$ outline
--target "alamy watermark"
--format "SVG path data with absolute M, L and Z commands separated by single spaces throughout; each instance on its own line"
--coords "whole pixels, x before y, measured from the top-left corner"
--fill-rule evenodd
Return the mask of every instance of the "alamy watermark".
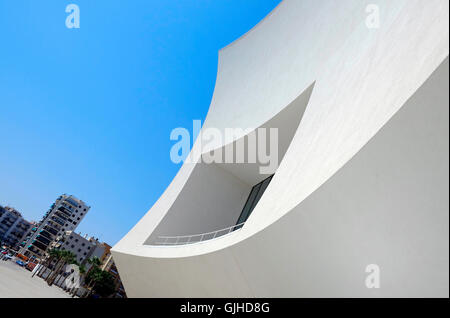
M 380 10 L 378 5 L 374 4 L 368 4 L 365 9 L 366 13 L 368 13 L 368 14 L 365 20 L 366 27 L 370 29 L 378 29 L 380 26 Z
M 65 286 L 69 289 L 76 288 L 80 288 L 80 283 L 81 279 L 80 276 L 79 267 L 74 264 L 70 264 L 65 266 L 65 273 L 69 274 L 64 281 Z
M 65 11 L 65 12 L 70 14 L 66 17 L 65 23 L 66 27 L 70 29 L 76 28 L 80 28 L 80 9 L 78 5 L 74 4 L 70 4 L 66 6 Z
M 278 166 L 279 152 L 278 128 L 259 128 L 255 129 L 231 128 L 226 128 L 222 130 L 217 128 L 209 127 L 201 129 L 201 120 L 193 120 L 192 138 L 189 130 L 185 128 L 180 127 L 173 129 L 170 135 L 170 140 L 176 141 L 170 151 L 170 157 L 172 162 L 177 164 L 181 162 L 188 163 L 225 163 L 236 164 L 250 163 L 259 164 L 259 173 L 264 174 L 273 173 Z M 191 148 L 191 141 L 193 146 L 195 141 L 196 146 Z
M 370 289 L 375 288 L 380 288 L 380 267 L 376 264 L 370 264 L 366 266 L 365 272 L 370 274 L 365 278 L 365 283 L 366 287 Z

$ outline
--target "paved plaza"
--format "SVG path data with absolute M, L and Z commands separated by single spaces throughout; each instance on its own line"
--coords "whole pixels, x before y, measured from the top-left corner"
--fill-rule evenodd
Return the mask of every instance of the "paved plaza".
M 55 286 L 48 286 L 44 280 L 36 276 L 32 279 L 31 272 L 19 266 L 12 261 L 0 261 L 0 298 L 66 298 L 71 297 L 61 289 Z

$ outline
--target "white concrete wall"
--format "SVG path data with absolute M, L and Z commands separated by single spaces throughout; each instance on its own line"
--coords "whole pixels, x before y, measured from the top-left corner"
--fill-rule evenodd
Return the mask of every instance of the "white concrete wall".
M 129 296 L 168 297 L 449 297 L 448 256 L 448 208 L 448 141 L 448 60 L 436 73 L 371 141 L 331 179 L 283 218 L 251 237 L 228 248 L 204 255 L 180 258 L 157 258 L 132 256 L 115 251 L 114 256 Z M 367 289 L 365 285 L 365 266 L 375 263 L 381 268 L 381 289 Z M 174 251 L 183 247 L 171 247 Z
M 155 242 L 159 236 L 173 236 L 199 234 L 222 229 L 230 226 L 235 225 L 251 189 L 251 187 L 227 171 L 214 164 L 203 164 L 197 165 L 185 186 L 165 217 L 153 232 L 146 244 L 151 244 Z

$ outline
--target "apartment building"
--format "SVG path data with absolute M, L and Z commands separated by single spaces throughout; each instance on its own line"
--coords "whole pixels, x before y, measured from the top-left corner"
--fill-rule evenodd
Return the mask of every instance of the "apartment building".
M 58 197 L 45 214 L 34 231 L 31 231 L 20 252 L 26 256 L 39 258 L 43 257 L 46 250 L 68 231 L 74 231 L 89 211 L 90 207 L 86 205 L 83 201 L 71 195 L 64 194 Z
M 76 233 L 73 231 L 66 231 L 63 236 L 59 237 L 58 241 L 54 245 L 54 247 L 72 252 L 76 257 L 77 262 L 82 265 L 84 265 L 87 270 L 92 266 L 88 263 L 88 259 L 94 257 L 98 257 L 101 262 L 107 248 L 105 244 L 98 241 L 98 239 L 93 237 L 89 237 L 86 233 L 83 237 L 80 233 Z
M 97 257 L 101 263 L 100 269 L 108 272 L 113 276 L 116 290 L 114 297 L 119 298 L 126 298 L 125 290 L 114 262 L 110 251 L 111 247 L 110 245 L 104 242 L 99 242 L 98 238 L 90 237 L 86 234 L 84 236 L 80 233 L 76 233 L 73 231 L 66 231 L 62 237 L 59 237 L 58 241 L 51 245 L 52 247 L 72 252 L 75 256 L 77 261 L 80 265 L 84 265 L 87 271 L 89 270 L 91 266 L 88 261 L 90 258 Z
M 19 211 L 13 208 L 8 206 L 4 207 L 0 206 L 0 240 L 2 243 L 11 247 L 17 247 L 24 238 L 31 228 L 32 224 L 24 219 Z

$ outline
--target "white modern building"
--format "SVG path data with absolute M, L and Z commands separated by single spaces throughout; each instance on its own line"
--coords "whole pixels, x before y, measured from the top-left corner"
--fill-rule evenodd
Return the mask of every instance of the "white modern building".
M 33 256 L 33 257 L 42 258 L 49 246 L 56 242 L 59 237 L 63 236 L 65 232 L 75 230 L 78 225 L 86 215 L 90 208 L 82 201 L 71 195 L 63 194 L 52 204 L 37 227 L 37 228 L 30 232 L 29 236 L 22 244 L 23 246 L 20 253 L 28 257 Z
M 449 291 L 449 68 L 449 2 L 445 0 L 284 0 L 255 27 L 230 45 L 220 50 L 215 91 L 201 132 L 213 128 L 222 132 L 227 128 L 242 128 L 243 133 L 222 140 L 216 138 L 205 147 L 200 137 L 190 153 L 197 154 L 192 162 L 185 162 L 174 179 L 160 198 L 139 222 L 111 251 L 129 297 L 449 297 Z M 260 128 L 278 128 L 278 168 L 261 175 L 262 164 L 252 163 L 199 162 L 206 155 L 237 148 L 240 144 L 251 148 L 250 133 Z

